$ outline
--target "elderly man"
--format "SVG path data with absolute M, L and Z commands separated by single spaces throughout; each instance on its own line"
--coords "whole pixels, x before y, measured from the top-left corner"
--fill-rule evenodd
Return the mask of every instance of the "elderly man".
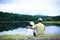
M 39 22 L 32 27 L 33 28 L 37 29 L 36 30 L 36 36 L 40 36 L 44 34 L 44 30 L 45 28 L 43 23 L 42 25 L 42 18 L 39 18 L 38 21 Z

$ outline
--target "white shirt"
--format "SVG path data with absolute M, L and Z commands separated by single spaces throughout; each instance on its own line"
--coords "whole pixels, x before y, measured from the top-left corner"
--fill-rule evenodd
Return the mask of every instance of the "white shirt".
M 26 36 L 33 36 L 33 34 L 34 30 L 29 28 L 27 30 Z

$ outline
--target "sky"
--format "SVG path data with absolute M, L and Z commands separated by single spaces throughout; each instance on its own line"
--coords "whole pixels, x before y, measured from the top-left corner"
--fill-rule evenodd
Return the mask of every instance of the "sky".
M 22 14 L 35 15 L 45 15 L 52 16 L 56 16 L 60 15 L 60 0 L 0 0 L 0 11 L 7 12 L 17 13 Z

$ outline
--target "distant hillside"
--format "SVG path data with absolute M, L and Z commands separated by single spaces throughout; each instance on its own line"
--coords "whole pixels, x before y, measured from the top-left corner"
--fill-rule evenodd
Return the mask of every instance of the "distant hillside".
M 0 10 L 0 21 L 37 21 L 38 18 L 43 18 L 43 21 L 60 21 L 60 15 L 58 16 L 50 16 L 40 15 L 36 15 L 34 16 L 28 15 L 16 14 L 5 12 L 1 12 Z
M 47 16 L 45 15 L 34 15 L 37 16 Z

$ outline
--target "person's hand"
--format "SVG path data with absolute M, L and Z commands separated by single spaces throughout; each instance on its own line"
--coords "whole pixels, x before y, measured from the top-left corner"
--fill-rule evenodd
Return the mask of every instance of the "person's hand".
M 27 26 L 27 28 L 30 28 L 32 26 Z
M 31 26 L 27 26 L 27 28 L 33 28 Z

